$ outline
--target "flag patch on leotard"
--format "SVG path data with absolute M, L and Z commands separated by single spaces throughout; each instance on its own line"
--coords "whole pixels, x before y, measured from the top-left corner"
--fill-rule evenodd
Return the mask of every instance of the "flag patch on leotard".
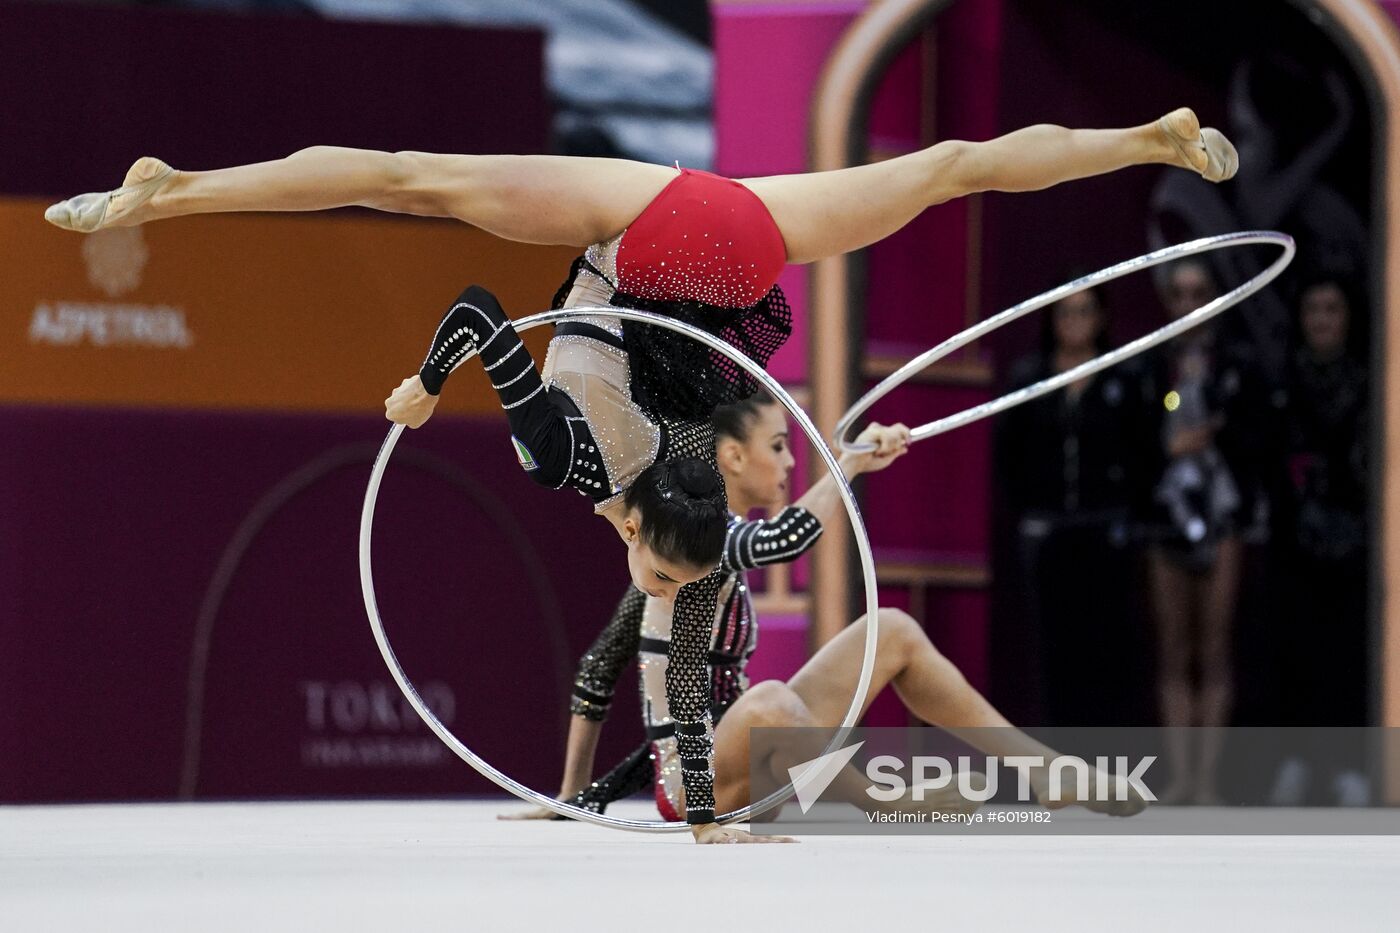
M 518 461 L 522 468 L 527 471 L 533 471 L 538 469 L 538 465 L 527 447 L 512 435 L 511 440 L 516 452 Z

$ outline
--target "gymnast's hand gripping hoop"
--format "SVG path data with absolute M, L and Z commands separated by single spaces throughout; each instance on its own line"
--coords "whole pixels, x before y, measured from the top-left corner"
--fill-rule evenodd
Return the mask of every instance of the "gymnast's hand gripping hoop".
M 1036 398 L 1098 372 L 1171 339 L 1208 320 L 1263 289 L 1288 266 L 1297 250 L 1293 238 L 1275 231 L 1249 231 L 1211 236 L 1164 248 L 1087 275 L 1015 305 L 959 333 L 911 360 L 865 394 L 839 419 L 834 436 L 844 452 L 866 452 L 871 446 L 847 441 L 853 426 L 876 402 L 933 363 L 973 341 L 1026 314 L 1103 283 L 1154 266 L 1222 248 L 1262 244 L 1282 247 L 1282 253 L 1271 265 L 1245 283 L 1184 316 L 1144 336 L 1071 369 L 998 398 L 923 425 L 911 431 L 911 443 L 951 431 Z
M 658 326 L 697 341 L 737 363 L 780 403 L 805 433 L 836 482 L 856 540 L 863 574 L 867 617 L 865 651 L 860 676 L 847 713 L 823 754 L 839 749 L 858 720 L 870 685 L 878 640 L 878 600 L 871 546 L 854 495 L 830 447 L 826 444 L 808 416 L 763 368 L 726 342 L 690 324 L 652 313 L 627 308 L 589 306 L 542 312 L 513 322 L 517 331 L 591 315 L 604 315 Z M 390 430 L 376 458 L 365 495 L 360 526 L 359 559 L 362 588 L 367 614 L 378 646 L 398 686 L 423 721 L 460 758 L 490 780 L 526 802 L 538 804 L 558 814 L 604 826 L 641 832 L 672 832 L 690 829 L 687 823 L 655 820 L 631 820 L 613 817 L 569 805 L 520 784 L 479 757 L 435 716 L 399 663 L 389 641 L 377 605 L 372 574 L 371 539 L 376 500 L 385 469 L 404 427 L 396 424 Z M 719 823 L 739 822 L 773 807 L 792 796 L 792 784 L 747 807 L 716 817 Z

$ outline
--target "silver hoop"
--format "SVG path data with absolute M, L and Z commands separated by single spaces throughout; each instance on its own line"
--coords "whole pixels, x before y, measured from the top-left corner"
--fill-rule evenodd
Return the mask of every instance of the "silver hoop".
M 600 314 L 662 327 L 698 341 L 739 365 L 785 407 L 813 444 L 837 484 L 858 547 L 865 586 L 867 616 L 865 650 L 860 676 L 845 718 L 823 753 L 829 753 L 841 746 L 858 719 L 870 686 L 878 637 L 878 597 L 870 542 L 856 500 L 835 456 L 809 418 L 784 389 L 755 362 L 723 340 L 689 324 L 649 312 L 609 306 L 588 306 L 541 312 L 513 322 L 517 331 L 571 319 Z M 538 804 L 556 813 L 603 826 L 642 832 L 671 832 L 689 829 L 686 823 L 655 820 L 630 820 L 607 816 L 558 801 L 522 785 L 487 763 L 456 737 L 429 709 L 398 661 L 389 642 L 377 605 L 372 576 L 371 535 L 376 501 L 382 477 L 404 425 L 392 426 L 375 460 L 364 499 L 360 526 L 359 557 L 361 584 L 367 614 L 379 649 L 401 691 L 425 723 L 457 756 L 493 782 L 526 802 Z M 739 822 L 772 808 L 792 796 L 791 783 L 757 803 L 717 817 L 717 823 Z
M 864 452 L 873 449 L 873 445 L 852 443 L 846 439 L 854 423 L 879 400 L 937 360 L 975 340 L 1024 315 L 1095 286 L 1150 267 L 1221 248 L 1261 244 L 1281 246 L 1282 255 L 1252 279 L 1173 322 L 1076 367 L 993 400 L 928 423 L 911 431 L 911 442 L 942 434 L 1031 400 L 1107 368 L 1170 339 L 1206 321 L 1264 288 L 1284 270 L 1293 258 L 1297 248 L 1292 237 L 1275 231 L 1250 231 L 1211 236 L 1167 247 L 1082 277 L 1013 306 L 961 332 L 911 360 L 865 394 L 839 420 L 834 434 L 843 452 Z

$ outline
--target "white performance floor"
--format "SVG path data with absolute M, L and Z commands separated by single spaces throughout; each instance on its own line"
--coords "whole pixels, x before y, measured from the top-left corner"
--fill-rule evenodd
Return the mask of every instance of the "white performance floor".
M 542 933 L 633 930 L 806 931 L 1163 930 L 1248 932 L 1271 930 L 1339 931 L 1400 929 L 1400 837 L 806 837 L 797 845 L 695 846 L 686 835 L 642 836 L 570 822 L 497 822 L 494 814 L 522 806 L 504 798 L 498 802 L 391 802 L 0 807 L 0 932 L 47 931 L 349 931 L 528 930 Z M 655 811 L 641 802 L 618 806 L 618 814 L 653 819 Z

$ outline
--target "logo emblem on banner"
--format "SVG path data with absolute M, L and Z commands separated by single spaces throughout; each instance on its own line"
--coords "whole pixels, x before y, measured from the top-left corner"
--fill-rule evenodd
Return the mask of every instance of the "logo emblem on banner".
M 102 229 L 85 237 L 82 244 L 82 253 L 90 283 L 111 298 L 116 298 L 139 287 L 150 253 L 140 227 Z
M 35 306 L 28 332 L 30 345 L 77 346 L 85 343 L 95 347 L 145 347 L 155 349 L 189 349 L 195 342 L 184 309 L 166 304 L 117 303 L 110 300 L 122 297 L 140 287 L 151 253 L 140 228 L 112 228 L 95 232 L 83 238 L 80 250 L 89 284 L 104 294 L 109 301 L 91 301 L 64 299 L 39 301 Z

